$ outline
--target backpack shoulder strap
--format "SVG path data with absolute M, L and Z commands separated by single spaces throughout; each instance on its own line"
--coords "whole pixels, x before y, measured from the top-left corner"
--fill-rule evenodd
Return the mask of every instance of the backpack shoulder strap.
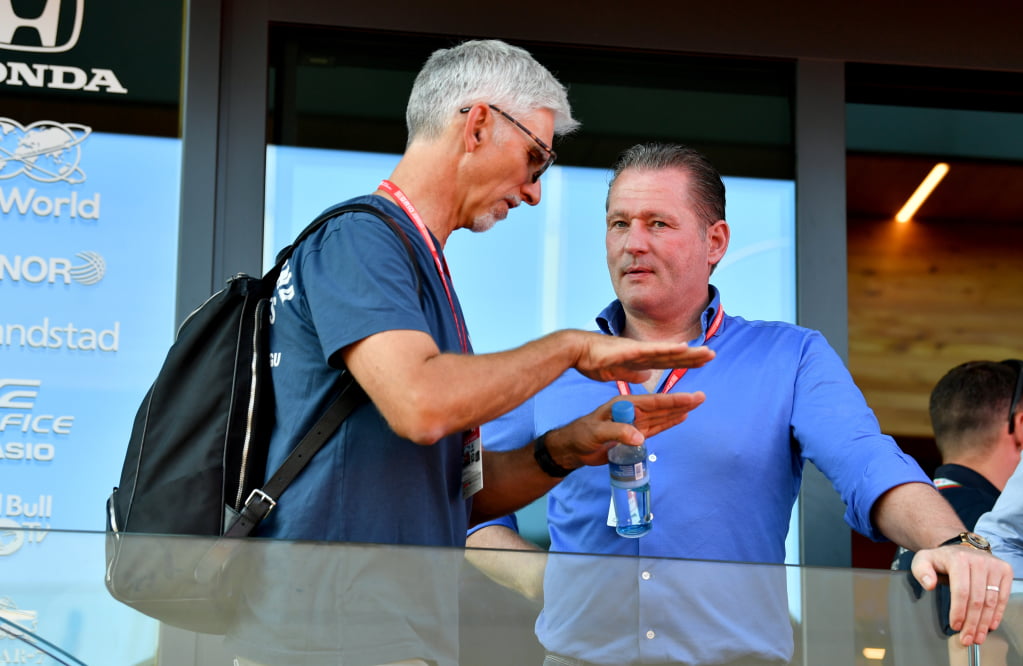
M 342 373 L 342 383 L 339 394 L 275 472 L 267 483 L 251 492 L 237 518 L 225 531 L 224 537 L 247 537 L 270 512 L 284 491 L 356 407 L 367 401 L 368 397 L 349 372 L 345 369 Z M 422 296 L 421 277 L 412 246 L 407 236 L 395 220 L 380 210 L 366 204 L 342 204 L 331 208 L 320 215 L 301 232 L 293 243 L 285 248 L 278 254 L 275 266 L 266 276 L 275 275 L 294 251 L 295 247 L 329 220 L 346 212 L 362 212 L 374 215 L 385 222 L 398 236 L 405 246 L 416 277 L 417 293 Z
M 368 397 L 349 371 L 344 371 L 341 392 L 262 488 L 253 489 L 236 519 L 225 531 L 224 537 L 245 537 L 251 533 L 276 505 L 277 500 L 313 457 L 355 408 L 367 401 Z
M 346 213 L 359 212 L 370 214 L 375 216 L 387 224 L 403 243 L 406 249 L 415 275 L 417 293 L 421 298 L 422 292 L 421 276 L 415 256 L 414 249 L 407 235 L 397 222 L 389 215 L 372 205 L 360 203 L 338 204 L 326 210 L 311 222 L 296 238 L 292 243 L 284 248 L 277 254 L 275 267 L 270 272 L 276 274 L 300 243 L 330 220 Z

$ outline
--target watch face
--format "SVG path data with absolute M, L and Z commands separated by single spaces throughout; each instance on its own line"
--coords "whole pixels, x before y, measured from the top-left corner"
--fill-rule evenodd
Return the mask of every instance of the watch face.
M 987 539 L 980 535 L 972 532 L 965 532 L 963 535 L 965 541 L 970 545 L 976 548 L 984 550 L 990 550 L 990 545 Z

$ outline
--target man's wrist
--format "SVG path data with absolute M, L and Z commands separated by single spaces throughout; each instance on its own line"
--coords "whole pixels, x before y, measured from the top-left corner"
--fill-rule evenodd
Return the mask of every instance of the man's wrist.
M 565 355 L 560 357 L 560 361 L 567 364 L 565 369 L 572 368 L 578 369 L 585 355 L 586 349 L 586 336 L 590 334 L 573 329 L 560 329 L 550 334 L 551 339 L 559 353 Z
M 538 436 L 534 442 L 534 458 L 541 469 L 549 476 L 555 478 L 564 478 L 573 470 L 564 468 L 555 461 L 551 455 L 546 445 L 546 439 L 548 432 Z

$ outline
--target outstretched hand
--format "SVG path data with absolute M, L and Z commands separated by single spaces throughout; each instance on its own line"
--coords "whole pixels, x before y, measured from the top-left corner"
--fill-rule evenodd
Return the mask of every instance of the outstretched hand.
M 690 347 L 685 343 L 665 342 L 648 342 L 594 333 L 589 335 L 575 367 L 582 375 L 597 381 L 623 380 L 632 383 L 640 383 L 649 378 L 652 369 L 700 367 L 714 358 L 716 352 L 704 346 Z
M 634 445 L 642 444 L 646 438 L 661 432 L 685 420 L 690 412 L 704 402 L 706 396 L 701 392 L 688 393 L 659 393 L 618 397 L 605 403 L 589 414 L 547 434 L 546 442 L 548 447 L 559 462 L 569 469 L 584 465 L 598 465 L 607 464 L 607 451 L 619 442 Z M 635 420 L 633 425 L 612 421 L 611 405 L 620 400 L 630 400 L 635 408 Z
M 998 627 L 1003 617 L 1010 594 L 1013 574 L 1009 564 L 986 552 L 962 545 L 952 545 L 922 550 L 916 553 L 911 565 L 912 573 L 925 589 L 932 590 L 936 587 L 939 575 L 947 575 L 950 587 L 951 605 L 949 615 L 949 623 L 951 628 L 960 632 L 959 639 L 963 646 L 983 643 L 988 633 Z

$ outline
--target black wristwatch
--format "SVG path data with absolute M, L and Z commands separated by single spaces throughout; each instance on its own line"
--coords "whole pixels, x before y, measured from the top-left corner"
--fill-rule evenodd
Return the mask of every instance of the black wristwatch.
M 955 545 L 966 545 L 974 548 L 980 550 L 991 552 L 991 546 L 987 539 L 980 535 L 973 532 L 965 531 L 954 537 L 938 545 L 940 546 Z
M 564 468 L 554 461 L 546 447 L 545 440 L 547 433 L 545 433 L 535 440 L 534 447 L 534 457 L 540 468 L 549 476 L 555 478 L 563 478 L 569 474 L 572 470 Z

